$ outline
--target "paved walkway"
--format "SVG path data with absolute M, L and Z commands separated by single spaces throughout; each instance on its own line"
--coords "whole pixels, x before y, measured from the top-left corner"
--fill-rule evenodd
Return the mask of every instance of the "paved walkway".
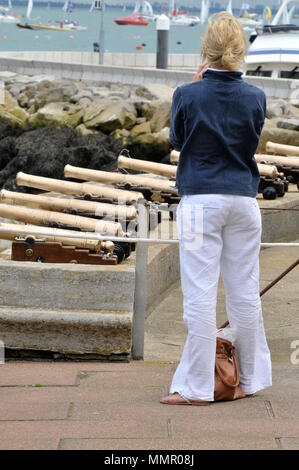
M 145 343 L 145 360 L 125 363 L 81 362 L 7 362 L 0 366 L 0 449 L 53 450 L 59 449 L 72 450 L 100 449 L 105 450 L 155 450 L 242 449 L 299 449 L 299 363 L 298 295 L 299 271 L 297 267 L 263 297 L 264 320 L 273 362 L 273 387 L 236 402 L 216 403 L 208 407 L 168 406 L 159 403 L 160 397 L 166 394 L 184 343 L 185 331 L 181 316 L 181 296 L 179 283 L 172 287 L 148 317 L 147 321 Z M 298 249 L 271 248 L 261 252 L 261 288 L 267 284 L 298 257 Z M 219 294 L 218 320 L 220 324 L 225 320 L 222 285 Z

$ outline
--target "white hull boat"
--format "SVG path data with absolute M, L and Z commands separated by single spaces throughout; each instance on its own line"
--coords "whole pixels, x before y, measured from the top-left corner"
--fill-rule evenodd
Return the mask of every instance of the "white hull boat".
M 18 22 L 18 18 L 16 16 L 3 14 L 1 12 L 0 17 L 0 23 L 16 23 Z
M 170 23 L 171 26 L 195 26 L 200 23 L 200 21 L 199 17 L 195 16 L 178 15 L 173 17 L 172 16 Z
M 264 25 L 261 29 L 257 28 L 255 32 L 250 37 L 251 44 L 249 48 L 245 59 L 246 65 L 246 75 L 255 76 L 259 76 L 277 78 L 286 78 L 299 79 L 299 26 L 292 24 L 278 24 L 281 18 L 284 10 L 290 2 L 298 2 L 298 0 L 286 0 L 279 9 L 273 20 L 272 24 Z

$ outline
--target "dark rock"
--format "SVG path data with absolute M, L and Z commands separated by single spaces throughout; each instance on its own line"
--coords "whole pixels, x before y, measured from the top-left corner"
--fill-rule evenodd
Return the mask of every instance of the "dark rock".
M 64 168 L 66 164 L 80 167 L 105 170 L 111 170 L 116 168 L 116 164 L 117 158 L 122 148 L 121 141 L 101 133 L 97 135 L 82 136 L 73 129 L 67 128 L 58 129 L 54 127 L 45 127 L 43 128 L 27 131 L 16 137 L 6 136 L 3 140 L 0 133 L 0 165 L 1 163 L 1 155 L 3 164 L 0 172 L 0 187 L 10 190 L 35 193 L 41 191 L 30 188 L 21 187 L 16 185 L 15 178 L 17 172 L 21 171 L 29 174 L 59 179 L 64 179 Z M 1 153 L 1 147 L 6 151 Z M 4 154 L 7 154 L 7 160 L 5 160 Z
M 10 160 L 16 156 L 15 139 L 15 138 L 11 136 L 7 136 L 0 140 L 0 170 L 1 170 L 7 165 Z

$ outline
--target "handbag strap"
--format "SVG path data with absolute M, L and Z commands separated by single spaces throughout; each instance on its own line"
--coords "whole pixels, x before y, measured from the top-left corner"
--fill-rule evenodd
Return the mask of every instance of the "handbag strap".
M 226 386 L 234 388 L 235 387 L 239 384 L 239 367 L 236 355 L 235 349 L 233 347 L 231 351 L 235 372 L 235 379 L 234 383 L 227 382 L 227 381 L 222 374 L 222 372 L 216 360 L 215 366 L 218 373 L 222 381 Z

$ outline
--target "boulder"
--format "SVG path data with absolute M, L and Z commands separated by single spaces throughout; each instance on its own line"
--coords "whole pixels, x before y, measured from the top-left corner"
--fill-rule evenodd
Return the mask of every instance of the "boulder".
M 132 138 L 136 137 L 138 135 L 151 133 L 151 125 L 149 121 L 146 121 L 136 125 L 131 129 L 130 134 Z
M 153 133 L 161 131 L 165 127 L 170 127 L 170 122 L 171 106 L 169 102 L 170 101 L 155 100 L 153 102 L 147 103 L 142 106 L 142 114 L 145 119 L 150 122 L 151 128 L 151 132 Z
M 140 134 L 135 137 L 132 142 L 129 146 L 130 153 L 132 156 L 132 158 L 138 158 L 158 162 L 169 153 L 169 128 L 165 127 L 160 131 L 156 133 Z
M 123 146 L 126 146 L 131 143 L 132 140 L 130 136 L 130 131 L 129 131 L 126 129 L 117 129 L 110 135 L 112 136 L 116 139 L 120 139 L 122 143 Z
M 285 100 L 281 99 L 276 99 L 278 100 L 268 100 L 267 103 L 266 116 L 269 120 L 270 119 L 283 116 L 286 112 L 287 107 L 287 103 Z
M 2 102 L 0 105 L 0 117 L 15 126 L 19 127 L 23 129 L 27 129 L 27 121 L 29 114 L 19 106 L 17 100 L 6 90 L 4 90 L 4 94 Z
M 106 133 L 110 133 L 119 128 L 130 129 L 136 124 L 137 114 L 136 108 L 132 104 L 122 100 L 117 100 L 105 99 L 96 101 L 86 108 L 83 118 L 83 122 L 87 128 L 97 128 Z
M 34 102 L 36 109 L 40 108 L 44 106 L 49 103 L 70 102 L 72 97 L 77 94 L 78 88 L 73 84 L 57 87 L 44 88 L 39 92 L 35 96 Z
M 79 124 L 75 129 L 79 134 L 83 136 L 92 135 L 98 135 L 98 131 L 90 129 L 87 129 L 84 124 Z
M 0 187 L 11 190 L 32 193 L 37 193 L 41 191 L 31 188 L 16 186 L 15 177 L 18 171 L 22 171 L 30 174 L 60 179 L 64 179 L 64 168 L 66 164 L 82 167 L 97 169 L 110 170 L 116 168 L 116 159 L 122 149 L 122 144 L 120 140 L 116 140 L 99 132 L 95 135 L 82 136 L 75 129 L 67 128 L 58 129 L 54 126 L 46 127 L 23 132 L 20 134 L 0 120 L 0 130 L 6 131 L 7 137 L 0 140 L 0 151 L 5 152 L 8 157 L 5 161 L 0 161 L 3 165 L 3 169 L 0 169 Z M 9 136 L 14 132 L 15 136 Z
M 29 123 L 35 127 L 47 126 L 51 126 L 53 125 L 63 127 L 68 127 L 73 128 L 78 126 L 81 122 L 85 111 L 78 106 L 63 102 L 62 103 L 58 103 L 50 103 L 41 108 L 35 113 L 30 115 L 29 120 L 28 118 Z
M 277 127 L 280 128 L 292 130 L 297 131 L 299 131 L 299 119 L 293 118 L 282 118 L 284 119 L 279 119 L 277 122 Z

